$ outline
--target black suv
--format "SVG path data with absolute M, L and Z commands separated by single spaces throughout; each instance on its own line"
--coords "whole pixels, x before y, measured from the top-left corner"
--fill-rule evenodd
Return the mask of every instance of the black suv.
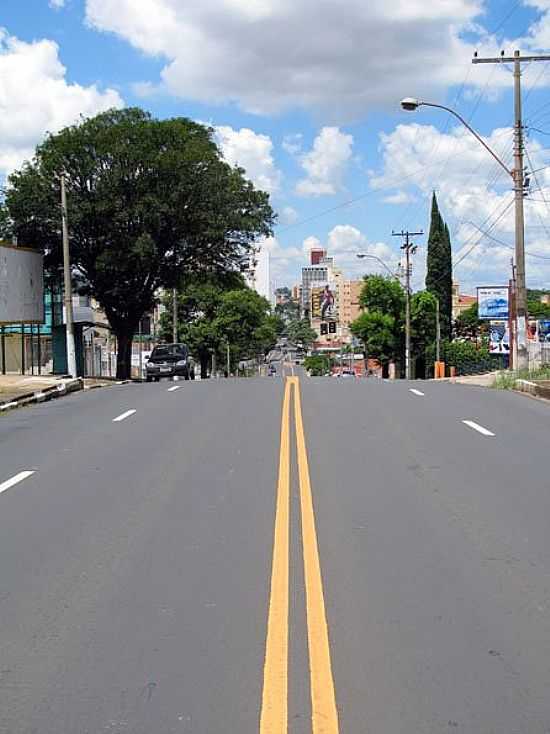
M 163 377 L 168 377 L 181 376 L 186 380 L 195 379 L 194 363 L 185 344 L 167 344 L 155 347 L 146 365 L 146 381 L 150 382 L 154 380 L 158 382 Z

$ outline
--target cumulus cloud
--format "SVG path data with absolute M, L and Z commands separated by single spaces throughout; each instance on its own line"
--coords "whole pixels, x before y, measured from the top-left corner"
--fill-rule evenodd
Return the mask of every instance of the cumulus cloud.
M 193 3 L 175 0 L 86 0 L 87 22 L 96 29 L 117 34 L 143 52 L 167 59 L 160 80 L 174 95 L 207 103 L 236 103 L 246 111 L 266 114 L 294 108 L 320 109 L 335 122 L 361 116 L 374 107 L 395 107 L 399 99 L 413 92 L 426 98 L 440 98 L 450 85 L 463 82 L 465 64 L 475 48 L 464 40 L 465 33 L 478 34 L 484 48 L 494 42 L 480 30 L 485 4 L 482 0 L 447 0 L 428 4 L 423 0 L 372 0 L 367 4 L 362 0 L 348 0 L 342 13 L 342 6 L 332 0 L 205 0 Z M 480 68 L 472 78 L 474 84 L 484 84 L 486 76 Z M 508 76 L 497 71 L 496 76 L 510 82 Z M 430 74 L 418 74 L 420 68 L 429 68 Z
M 60 9 L 64 7 L 66 3 L 66 0 L 49 0 L 49 4 L 51 8 L 56 9 Z
M 404 191 L 397 191 L 397 192 L 388 196 L 383 199 L 384 203 L 395 205 L 402 205 L 411 203 L 415 201 L 414 195 Z
M 302 148 L 302 144 L 303 136 L 300 132 L 296 134 L 289 134 L 284 136 L 282 144 L 282 148 L 290 155 L 296 155 L 301 152 Z
M 32 157 L 35 146 L 47 131 L 54 132 L 69 124 L 75 123 L 81 114 L 92 115 L 110 108 L 122 106 L 123 102 L 118 93 L 111 89 L 100 91 L 96 85 L 86 86 L 68 83 L 65 78 L 66 70 L 59 58 L 57 44 L 50 40 L 41 40 L 28 43 L 8 35 L 6 31 L 0 30 L 0 173 L 6 174 L 18 166 L 26 159 Z
M 269 136 L 257 133 L 247 128 L 235 129 L 229 126 L 217 126 L 215 130 L 215 137 L 225 158 L 230 164 L 240 166 L 245 170 L 247 175 L 257 188 L 272 194 L 279 189 L 281 181 L 281 172 L 276 168 L 273 156 L 273 143 Z
M 422 201 L 417 208 L 416 220 L 427 228 L 429 217 L 429 202 L 432 190 L 436 188 L 441 211 L 451 227 L 455 261 L 459 261 L 455 274 L 471 289 L 482 281 L 493 282 L 507 282 L 510 271 L 510 260 L 513 255 L 514 233 L 513 187 L 511 179 L 467 131 L 459 127 L 443 133 L 431 126 L 413 125 L 399 125 L 392 133 L 381 135 L 382 170 L 371 178 L 372 188 L 380 190 L 396 188 L 401 193 L 404 182 L 408 182 L 407 193 L 419 192 Z M 546 168 L 550 163 L 550 151 L 532 140 L 527 146 L 533 168 L 545 168 L 537 174 L 538 183 L 531 177 L 532 196 L 525 200 L 527 252 L 542 255 L 540 236 L 550 212 L 550 171 Z M 512 167 L 513 132 L 511 128 L 494 129 L 485 140 L 508 166 Z M 527 280 L 532 283 L 550 279 L 550 261 L 527 256 Z M 417 279 L 414 286 L 422 288 L 422 283 Z
M 297 211 L 293 207 L 289 206 L 286 206 L 281 209 L 279 216 L 280 218 L 280 223 L 284 225 L 290 225 L 295 224 L 298 220 L 299 216 Z
M 342 133 L 338 127 L 323 127 L 315 139 L 312 150 L 301 157 L 301 165 L 307 174 L 306 178 L 299 181 L 296 186 L 296 193 L 301 196 L 310 197 L 335 194 L 341 188 L 344 175 L 348 164 L 352 156 L 353 136 L 348 134 Z

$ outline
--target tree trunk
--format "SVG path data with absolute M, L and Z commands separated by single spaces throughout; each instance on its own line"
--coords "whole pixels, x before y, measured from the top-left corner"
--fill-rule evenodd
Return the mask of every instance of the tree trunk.
M 134 329 L 126 327 L 122 327 L 119 329 L 115 329 L 115 333 L 117 340 L 117 366 L 116 377 L 120 380 L 126 380 L 131 378 L 131 366 L 132 344 L 134 336 Z
M 199 356 L 201 375 L 201 379 L 207 379 L 208 375 L 209 353 L 206 351 L 200 351 Z

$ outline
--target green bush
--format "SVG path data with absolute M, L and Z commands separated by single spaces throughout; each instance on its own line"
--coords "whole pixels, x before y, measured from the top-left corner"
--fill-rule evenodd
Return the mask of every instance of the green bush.
M 320 355 L 314 355 L 305 358 L 304 363 L 305 369 L 313 376 L 322 376 L 331 370 L 331 363 L 328 357 Z
M 492 371 L 504 368 L 504 359 L 491 354 L 486 346 L 479 346 L 472 342 L 468 341 L 456 341 L 450 342 L 444 341 L 441 345 L 440 356 L 441 354 L 441 361 L 445 362 L 447 368 L 455 367 L 457 375 L 466 375 Z M 427 351 L 427 355 L 430 362 L 433 363 L 435 359 L 435 347 L 430 346 Z

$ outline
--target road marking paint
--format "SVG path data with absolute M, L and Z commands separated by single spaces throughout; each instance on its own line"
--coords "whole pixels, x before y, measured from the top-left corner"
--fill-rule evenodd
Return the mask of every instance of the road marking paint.
M 482 426 L 473 421 L 469 420 L 463 420 L 462 423 L 478 432 L 485 436 L 495 437 L 495 434 Z
M 416 389 L 410 389 L 410 392 L 414 394 L 414 395 L 421 396 L 425 396 L 425 393 L 422 392 Z
M 281 425 L 280 451 L 271 584 L 267 631 L 263 689 L 260 723 L 260 734 L 287 734 L 288 724 L 288 644 L 289 588 L 290 458 L 290 441 L 289 437 L 290 419 L 290 397 L 291 383 L 288 378 L 285 385 Z
M 290 378 L 294 386 L 294 407 L 296 431 L 301 510 L 307 621 L 312 713 L 312 734 L 338 734 L 339 730 L 338 718 L 331 662 L 330 647 L 318 548 L 314 511 L 302 414 L 299 378 Z
M 135 410 L 129 410 L 124 413 L 113 419 L 113 422 L 119 422 L 123 421 L 133 415 L 138 411 Z
M 27 479 L 36 473 L 35 471 L 22 471 L 10 479 L 0 484 L 0 494 L 21 482 Z
M 169 392 L 173 392 L 178 390 L 181 389 L 181 386 L 172 386 L 174 387 L 170 387 L 167 391 Z

